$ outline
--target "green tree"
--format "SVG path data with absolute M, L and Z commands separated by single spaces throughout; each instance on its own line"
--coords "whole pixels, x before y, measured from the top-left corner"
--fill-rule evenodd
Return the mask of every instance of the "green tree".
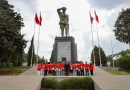
M 14 66 L 19 66 L 23 64 L 19 64 L 16 62 L 18 62 L 22 63 L 21 58 L 19 58 L 23 55 L 24 49 L 26 46 L 26 42 L 28 41 L 24 40 L 24 35 L 22 35 L 20 31 L 22 27 L 24 27 L 23 19 L 20 14 L 19 14 L 13 10 L 14 6 L 9 4 L 7 0 L 0 0 L 0 61 L 1 63 L 4 62 L 7 64 L 9 62 L 13 63 L 14 64 L 15 64 Z M 17 65 L 16 64 L 17 63 Z
M 128 55 L 126 55 L 121 57 L 118 59 L 118 61 L 119 59 L 118 64 L 121 70 L 124 70 L 130 73 L 130 56 Z
M 94 49 L 95 58 L 95 62 L 96 66 L 100 66 L 100 60 L 99 53 L 99 49 L 96 45 L 93 49 Z M 100 46 L 101 58 L 101 62 L 104 67 L 107 63 L 107 59 L 105 54 L 102 48 Z M 91 54 L 91 60 L 93 64 L 94 62 L 93 51 Z
M 24 59 L 23 63 L 26 63 L 28 59 L 28 54 L 24 53 Z
M 120 52 L 121 56 L 124 56 L 128 54 L 124 51 L 122 51 Z
M 34 39 L 34 35 L 31 40 L 31 42 L 28 52 L 28 59 L 27 66 L 31 66 L 31 59 L 32 61 L 32 65 L 35 64 L 36 66 L 36 56 L 34 50 L 34 43 L 33 45 Z
M 37 59 L 34 49 L 35 51 L 34 46 L 33 44 L 33 54 L 32 65 L 36 64 L 34 65 L 36 65 L 37 61 Z
M 127 44 L 129 43 L 129 47 L 130 45 L 130 8 L 127 8 L 125 11 L 123 8 L 121 12 L 119 12 L 119 15 L 115 23 L 115 27 L 114 31 L 116 39 L 120 41 L 121 42 L 123 42 Z

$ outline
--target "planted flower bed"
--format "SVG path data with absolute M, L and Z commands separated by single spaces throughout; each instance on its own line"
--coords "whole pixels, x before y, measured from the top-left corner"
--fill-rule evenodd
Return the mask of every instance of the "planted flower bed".
M 85 77 L 83 78 L 71 78 L 65 79 L 59 82 L 54 78 L 43 78 L 41 82 L 41 89 L 39 90 L 94 90 L 94 84 L 93 80 L 89 77 Z

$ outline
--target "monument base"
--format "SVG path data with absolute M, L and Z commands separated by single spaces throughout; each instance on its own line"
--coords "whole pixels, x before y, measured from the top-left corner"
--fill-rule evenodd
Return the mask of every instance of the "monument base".
M 66 37 L 56 37 L 55 40 L 53 47 L 53 48 L 50 60 L 52 62 L 56 62 L 69 61 L 73 62 L 73 63 L 77 61 L 77 44 L 75 44 L 75 42 L 74 37 L 70 36 Z

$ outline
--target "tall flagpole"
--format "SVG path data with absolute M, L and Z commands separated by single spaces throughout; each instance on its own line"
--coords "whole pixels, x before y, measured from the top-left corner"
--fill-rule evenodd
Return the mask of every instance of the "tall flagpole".
M 94 64 L 96 67 L 95 62 L 95 55 L 94 48 L 93 37 L 92 25 L 91 23 L 91 30 L 92 38 L 92 42 L 93 50 L 92 51 L 94 60 Z
M 90 15 L 91 27 L 92 40 L 92 44 L 93 48 L 92 51 L 92 55 L 94 59 L 94 66 L 95 64 L 95 55 L 94 50 L 93 37 L 93 33 L 92 29 L 93 19 L 95 19 L 91 16 L 91 12 L 89 10 Z
M 101 53 L 100 49 L 99 38 L 98 30 L 97 21 L 99 24 L 99 20 L 97 14 L 96 16 L 96 11 L 94 11 L 95 13 L 96 24 L 97 32 L 98 43 L 99 51 L 99 55 L 100 63 L 100 67 L 102 67 L 101 58 Z
M 34 29 L 33 40 L 33 44 L 34 46 L 34 42 L 35 32 L 35 28 L 36 24 L 34 24 Z M 33 55 L 33 48 L 32 46 L 32 50 L 31 61 L 31 65 L 32 67 L 32 63 Z
M 111 45 L 112 55 L 113 67 L 114 68 L 115 68 L 114 63 L 113 54 L 113 50 L 112 39 L 111 41 Z
M 96 22 L 97 34 L 98 41 L 99 53 L 100 63 L 100 67 L 102 67 L 101 58 L 100 46 L 99 42 L 99 38 L 98 29 L 97 22 Z
M 37 65 L 38 63 L 38 56 L 39 46 L 39 42 L 40 30 L 40 24 L 39 26 L 39 30 L 38 37 L 38 41 L 37 52 Z

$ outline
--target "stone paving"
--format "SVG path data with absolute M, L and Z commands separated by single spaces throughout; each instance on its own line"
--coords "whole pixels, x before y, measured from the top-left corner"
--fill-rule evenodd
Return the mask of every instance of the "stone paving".
M 20 76 L 29 76 L 27 75 L 32 76 L 36 76 L 38 74 L 36 73 L 37 69 L 35 65 L 34 67 L 33 67 L 30 69 L 21 74 Z
M 40 80 L 41 82 L 42 77 L 30 76 L 0 76 L 0 90 L 39 90 Z
M 18 76 L 0 76 L 0 90 L 39 90 L 40 86 L 40 82 L 43 77 L 44 76 L 36 76 L 36 66 L 35 66 L 30 69 L 26 71 L 22 74 Z M 91 76 L 93 79 L 94 80 L 96 89 L 94 90 L 130 90 L 130 75 L 112 75 L 107 72 L 103 70 L 98 67 L 95 67 L 94 74 L 94 76 Z M 57 78 L 58 81 L 62 80 L 66 78 L 69 78 L 74 77 L 72 76 L 46 76 L 46 78 L 50 78 L 54 77 Z M 81 77 L 81 76 L 73 76 L 75 77 Z M 82 78 L 83 77 L 85 76 L 82 76 Z
M 44 76 L 36 76 L 36 67 L 32 67 L 32 68 L 26 71 L 22 74 L 18 76 L 0 76 L 0 90 L 39 90 L 40 86 L 39 87 L 42 77 Z
M 130 90 L 130 75 L 112 75 L 105 71 L 97 67 L 95 67 L 94 76 L 91 76 L 97 85 L 99 86 L 100 90 Z

